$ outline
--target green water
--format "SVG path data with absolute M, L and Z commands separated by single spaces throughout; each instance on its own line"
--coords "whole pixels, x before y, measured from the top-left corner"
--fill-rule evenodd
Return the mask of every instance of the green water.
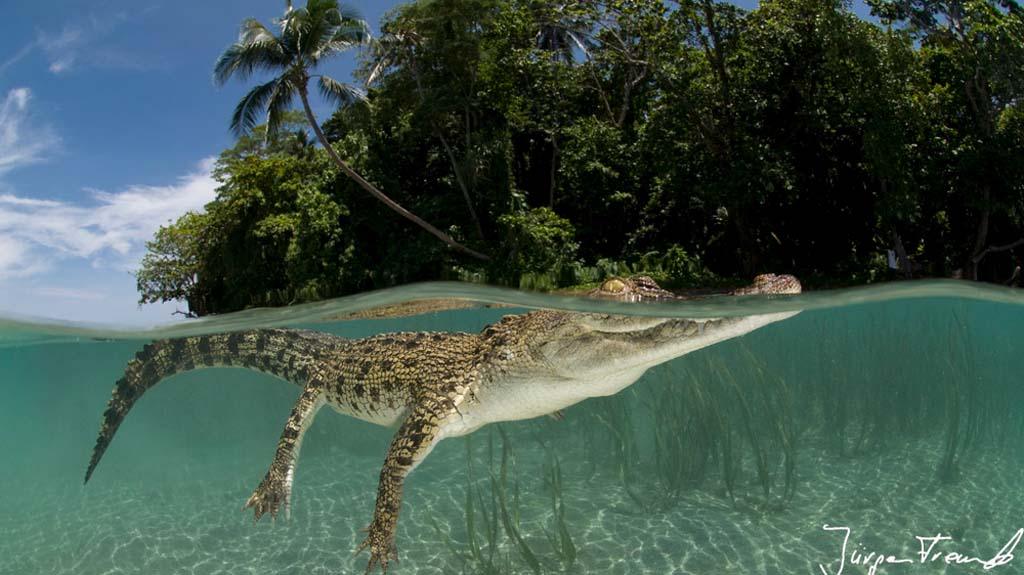
M 344 312 L 421 297 L 455 296 L 500 303 L 662 316 L 707 317 L 802 309 L 795 317 L 661 365 L 618 396 L 587 401 L 566 410 L 563 421 L 545 418 L 484 428 L 467 439 L 444 440 L 408 479 L 397 536 L 400 561 L 389 573 L 577 573 L 810 574 L 839 572 L 842 532 L 823 530 L 824 525 L 851 529 L 843 573 L 867 573 L 871 551 L 914 562 L 879 566 L 877 574 L 985 573 L 979 561 L 957 565 L 951 551 L 983 561 L 994 558 L 1024 524 L 1024 358 L 1019 345 L 1024 319 L 1024 299 L 1017 291 L 935 281 L 777 299 L 744 298 L 646 306 L 556 298 L 453 284 L 430 284 L 282 310 L 257 311 L 139 332 L 0 318 L 0 574 L 362 573 L 368 556 L 352 557 L 372 516 L 377 476 L 392 432 L 323 410 L 304 441 L 290 520 L 254 522 L 241 507 L 265 472 L 298 389 L 259 373 L 219 368 L 182 374 L 152 389 L 132 411 L 88 486 L 81 483 L 110 390 L 128 361 L 147 339 L 261 326 L 301 326 L 355 338 L 395 330 L 474 331 L 517 309 L 476 307 L 387 320 L 328 321 Z M 934 546 L 939 558 L 921 565 L 917 538 L 950 536 Z M 992 573 L 1024 573 L 1024 557 L 1008 559 Z

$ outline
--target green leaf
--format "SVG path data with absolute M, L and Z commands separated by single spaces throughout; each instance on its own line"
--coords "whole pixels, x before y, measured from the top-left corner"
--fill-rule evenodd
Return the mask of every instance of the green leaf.
M 344 107 L 349 106 L 355 103 L 365 101 L 365 95 L 354 87 L 346 83 L 342 83 L 326 76 L 320 76 L 318 80 L 318 85 L 321 96 L 326 100 L 334 103 L 340 107 Z
M 257 86 L 245 95 L 236 107 L 232 117 L 230 127 L 235 136 L 241 136 L 250 132 L 257 123 L 259 115 L 265 111 L 267 104 L 278 90 L 281 80 L 277 79 Z

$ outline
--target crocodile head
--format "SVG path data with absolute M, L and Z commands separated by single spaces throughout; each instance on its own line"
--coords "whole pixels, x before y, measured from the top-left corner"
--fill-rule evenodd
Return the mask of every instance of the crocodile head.
M 565 391 L 564 399 L 550 403 L 569 405 L 586 398 L 616 393 L 640 377 L 648 368 L 707 346 L 742 335 L 763 326 L 796 315 L 795 311 L 735 317 L 693 319 L 599 314 L 543 310 L 518 316 L 510 316 L 486 330 L 483 335 L 491 345 L 491 359 L 497 360 L 498 370 L 510 379 L 544 381 L 549 388 L 543 391 L 553 396 Z M 752 285 L 732 292 L 738 295 L 798 294 L 802 291 L 800 283 L 794 276 L 770 274 L 758 277 Z
M 765 295 L 788 294 L 798 294 L 802 292 L 802 286 L 798 279 L 792 275 L 780 274 L 773 274 L 769 273 L 756 276 L 752 284 L 748 286 L 734 290 L 730 293 L 733 295 Z
M 588 292 L 587 296 L 599 298 L 634 302 L 645 300 L 663 300 L 675 298 L 673 293 L 660 287 L 651 276 L 641 275 L 629 277 L 613 277 L 606 280 L 597 288 Z
M 726 294 L 731 295 L 784 294 L 801 293 L 801 283 L 793 275 L 777 274 L 762 274 L 755 277 L 751 285 L 729 291 L 721 290 L 717 291 L 703 290 L 693 296 L 680 296 L 663 288 L 652 278 L 646 275 L 638 275 L 627 277 L 612 277 L 604 281 L 601 285 L 586 294 L 590 297 L 633 302 L 654 300 L 663 301 L 678 299 L 689 299 L 703 295 Z

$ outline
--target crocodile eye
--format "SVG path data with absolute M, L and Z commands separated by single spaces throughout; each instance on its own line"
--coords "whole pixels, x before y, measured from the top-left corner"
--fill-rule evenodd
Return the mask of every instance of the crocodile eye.
M 622 280 L 617 278 L 613 278 L 606 281 L 602 284 L 601 289 L 602 291 L 616 293 L 624 291 L 626 288 L 626 284 Z

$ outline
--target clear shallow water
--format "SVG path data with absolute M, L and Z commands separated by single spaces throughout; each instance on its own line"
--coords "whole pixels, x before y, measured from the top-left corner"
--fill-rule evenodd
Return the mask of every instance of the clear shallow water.
M 347 312 L 422 297 L 458 297 L 509 304 L 700 318 L 805 308 L 798 316 L 662 365 L 620 395 L 585 402 L 566 410 L 563 422 L 545 418 L 484 428 L 469 438 L 445 440 L 408 479 L 398 533 L 399 573 L 534 573 L 534 560 L 545 573 L 813 573 L 838 572 L 842 533 L 822 530 L 824 524 L 852 529 L 843 573 L 867 573 L 848 553 L 879 553 L 918 561 L 919 537 L 951 536 L 932 550 L 989 560 L 1024 526 L 1024 390 L 1019 342 L 1024 306 L 1018 291 L 932 281 L 778 299 L 719 299 L 653 306 L 549 297 L 453 284 L 430 284 L 282 310 L 261 310 L 140 332 L 0 319 L 0 457 L 0 573 L 350 573 L 363 571 L 367 555 L 351 558 L 372 515 L 378 472 L 392 432 L 323 410 L 307 435 L 296 479 L 291 521 L 257 523 L 239 509 L 265 472 L 298 389 L 256 372 L 222 369 L 184 373 L 151 390 L 130 414 L 87 488 L 80 484 L 110 390 L 129 359 L 149 338 L 268 326 L 310 327 L 354 338 L 395 330 L 475 331 L 516 309 L 478 307 L 381 320 L 328 321 Z M 881 565 L 877 573 L 984 573 L 981 564 L 946 565 L 944 555 L 932 563 Z M 992 569 L 997 573 L 1024 573 L 1024 556 Z M 551 480 L 557 459 L 561 482 Z M 502 522 L 502 498 L 511 529 Z

